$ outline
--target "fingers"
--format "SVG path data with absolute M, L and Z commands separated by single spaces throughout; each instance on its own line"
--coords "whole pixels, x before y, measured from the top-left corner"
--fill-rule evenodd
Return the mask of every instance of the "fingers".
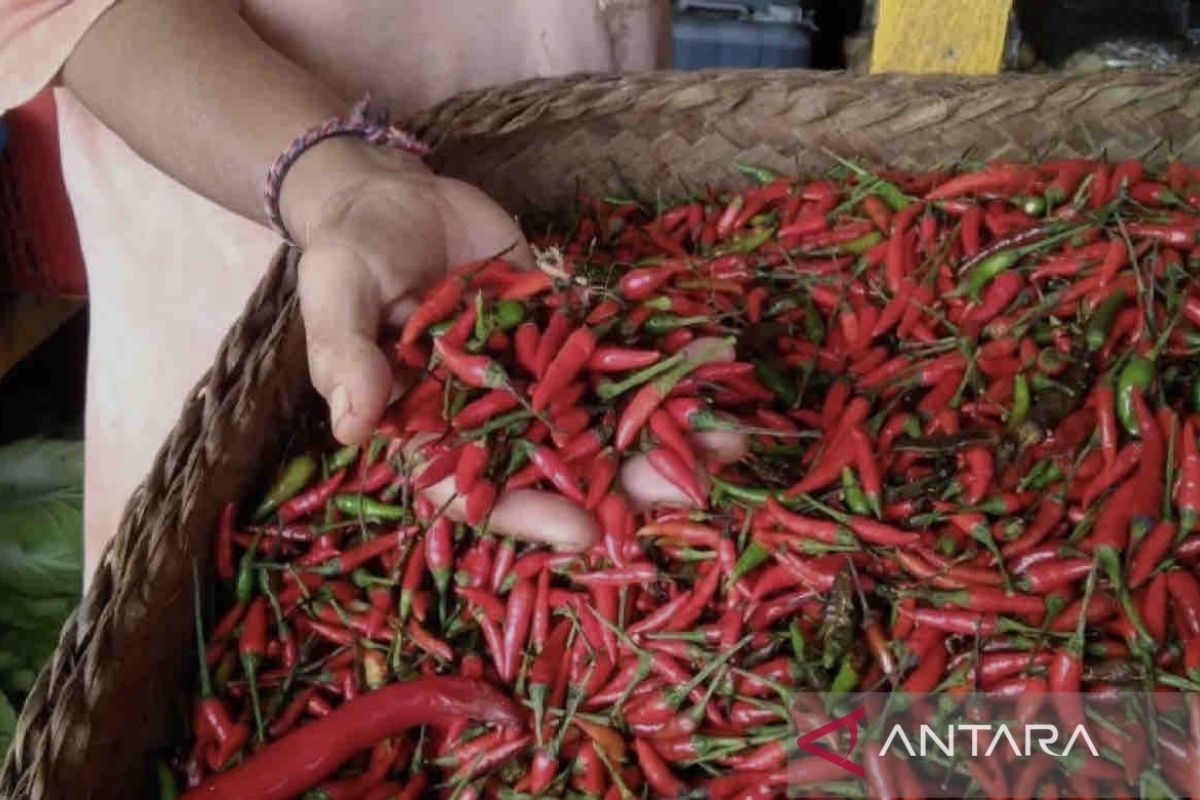
M 653 467 L 645 455 L 638 455 L 627 460 L 622 464 L 618 478 L 622 491 L 626 494 L 633 509 L 639 511 L 655 508 L 683 508 L 693 506 L 692 502 L 682 490 L 672 483 Z
M 313 385 L 328 403 L 332 431 L 338 440 L 347 444 L 360 444 L 368 440 L 383 412 L 393 387 L 393 376 L 388 362 L 375 343 L 380 303 L 378 286 L 366 266 L 349 248 L 336 244 L 314 243 L 305 253 L 299 264 L 299 297 L 306 330 L 309 367 Z
M 451 266 L 462 263 L 503 253 L 503 257 L 526 268 L 534 267 L 533 255 L 515 219 L 477 187 L 454 179 L 440 178 L 438 183 L 441 199 L 444 204 L 443 215 L 448 258 Z
M 543 543 L 565 551 L 583 551 L 590 547 L 600 536 L 598 523 L 592 514 L 562 496 L 552 493 L 526 489 L 508 491 L 500 495 L 489 517 L 489 527 L 492 531 L 525 541 Z M 453 478 L 448 478 L 427 489 L 425 494 L 438 508 L 450 502 L 446 512 L 452 518 L 460 521 L 465 518 L 465 500 L 454 495 Z

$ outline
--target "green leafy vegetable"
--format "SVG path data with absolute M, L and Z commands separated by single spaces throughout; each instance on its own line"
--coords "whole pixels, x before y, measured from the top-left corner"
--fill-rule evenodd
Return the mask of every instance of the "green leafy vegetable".
M 16 720 L 16 714 L 14 708 L 4 695 L 0 693 L 0 755 L 7 753 L 12 741 L 15 732 Z
M 61 626 L 80 598 L 82 579 L 82 537 L 83 456 L 82 443 L 33 439 L 0 446 L 0 757 L 9 747 L 14 730 L 17 709 L 58 640 Z

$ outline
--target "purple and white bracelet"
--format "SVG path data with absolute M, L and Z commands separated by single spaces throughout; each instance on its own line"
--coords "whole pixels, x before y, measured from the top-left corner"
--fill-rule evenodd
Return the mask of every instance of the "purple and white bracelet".
M 296 138 L 272 163 L 267 174 L 264 195 L 266 215 L 271 226 L 289 244 L 295 245 L 284 224 L 280 210 L 280 190 L 287 172 L 303 153 L 319 142 L 331 138 L 342 136 L 354 136 L 373 144 L 394 148 L 418 155 L 423 155 L 430 151 L 428 147 L 410 134 L 390 124 L 386 110 L 369 108 L 369 96 L 355 106 L 350 118 L 334 118 L 309 129 Z

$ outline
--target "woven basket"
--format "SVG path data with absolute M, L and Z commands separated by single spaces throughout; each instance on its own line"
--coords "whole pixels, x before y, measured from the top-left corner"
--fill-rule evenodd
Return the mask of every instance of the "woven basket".
M 462 95 L 411 121 L 413 130 L 435 146 L 434 167 L 480 185 L 516 213 L 564 209 L 576 191 L 677 195 L 701 184 L 736 182 L 730 164 L 737 159 L 802 173 L 823 170 L 833 152 L 877 164 L 919 168 L 949 165 L 961 158 L 1164 155 L 1166 150 L 1200 162 L 1200 72 L 979 79 L 883 77 L 861 78 L 799 72 L 704 72 L 539 80 Z M 261 478 L 257 465 L 271 463 L 283 432 L 312 407 L 294 288 L 294 253 L 282 250 L 220 349 L 216 362 L 194 391 L 145 481 L 130 502 L 115 540 L 106 552 L 85 600 L 65 626 L 55 657 L 38 678 L 21 717 L 15 742 L 0 776 L 0 797 L 78 800 L 147 796 L 151 753 L 169 746 L 191 676 L 190 572 L 191 559 L 206 561 L 221 504 Z

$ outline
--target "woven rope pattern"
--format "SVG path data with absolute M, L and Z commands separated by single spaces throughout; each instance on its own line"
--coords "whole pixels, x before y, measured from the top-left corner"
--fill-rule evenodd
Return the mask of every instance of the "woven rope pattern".
M 690 184 L 731 182 L 733 158 L 802 171 L 825 167 L 828 150 L 915 168 L 951 163 L 965 153 L 975 158 L 1084 154 L 1139 155 L 1169 138 L 1176 153 L 1200 162 L 1200 73 L 973 79 L 883 77 L 872 79 L 793 72 L 736 72 L 574 78 L 535 81 L 459 96 L 412 121 L 408 130 L 435 146 L 435 159 L 444 171 L 477 182 L 517 211 L 562 206 L 578 184 L 591 190 L 630 188 L 650 197 L 657 186 L 681 192 Z M 190 674 L 190 562 L 193 557 L 206 561 L 221 502 L 239 494 L 310 397 L 294 290 L 294 254 L 282 250 L 194 393 L 129 507 L 82 605 L 66 624 L 54 659 L 40 675 L 18 724 L 17 736 L 0 776 L 0 796 L 14 800 L 97 800 L 146 796 L 147 753 L 167 744 Z
M 915 168 L 952 164 L 963 157 L 982 159 L 1108 155 L 1115 158 L 1140 155 L 1156 147 L 1155 156 L 1166 156 L 1165 140 L 1183 158 L 1200 161 L 1200 73 L 1105 73 L 1082 76 L 1003 76 L 999 78 L 912 77 L 902 76 L 858 77 L 799 71 L 746 73 L 730 71 L 583 77 L 535 81 L 460 95 L 410 122 L 409 130 L 435 147 L 431 163 L 440 171 L 479 184 L 514 212 L 561 207 L 579 186 L 593 193 L 631 191 L 651 200 L 657 191 L 684 195 L 698 182 L 739 180 L 729 165 L 738 159 L 802 173 L 823 170 L 830 164 L 829 151 L 873 163 Z

